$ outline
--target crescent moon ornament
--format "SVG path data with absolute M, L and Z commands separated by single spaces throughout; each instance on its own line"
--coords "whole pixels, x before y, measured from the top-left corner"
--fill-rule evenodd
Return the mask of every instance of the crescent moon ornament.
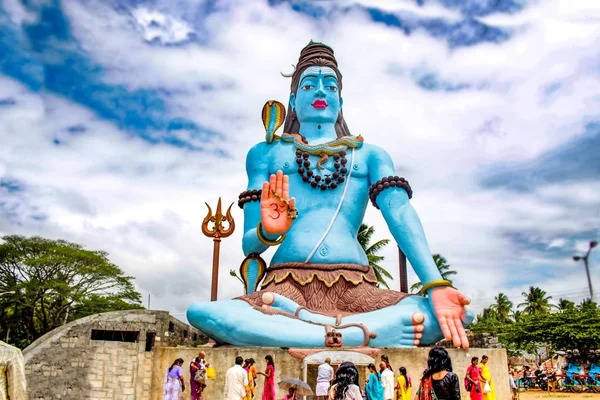
M 286 78 L 291 78 L 295 72 L 296 66 L 292 64 L 293 69 L 292 73 L 286 74 L 285 74 L 282 72 L 280 72 L 281 75 Z
M 262 118 L 266 133 L 265 139 L 267 143 L 272 144 L 276 137 L 275 133 L 283 123 L 285 119 L 286 114 L 284 105 L 278 101 L 272 100 L 267 101 L 262 110 Z

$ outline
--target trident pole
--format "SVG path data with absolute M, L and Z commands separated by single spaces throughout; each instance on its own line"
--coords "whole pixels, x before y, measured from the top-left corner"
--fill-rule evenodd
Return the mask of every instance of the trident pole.
M 218 279 L 220 252 L 220 247 L 221 239 L 230 236 L 233 232 L 235 228 L 235 223 L 231 214 L 231 210 L 233 203 L 230 205 L 225 215 L 222 214 L 221 207 L 221 198 L 219 198 L 217 207 L 214 216 L 210 206 L 206 203 L 205 203 L 208 208 L 208 214 L 204 219 L 202 225 L 202 231 L 205 236 L 213 238 L 213 259 L 212 272 L 211 295 L 211 301 L 217 301 L 218 285 Z M 228 223 L 228 227 L 225 229 L 223 225 L 224 221 Z M 209 226 L 211 222 L 213 224 L 211 229 Z
M 217 301 L 218 283 L 218 273 L 219 267 L 220 249 L 220 245 L 221 239 L 216 237 L 212 239 L 214 243 L 213 256 L 212 274 L 211 297 L 211 301 Z

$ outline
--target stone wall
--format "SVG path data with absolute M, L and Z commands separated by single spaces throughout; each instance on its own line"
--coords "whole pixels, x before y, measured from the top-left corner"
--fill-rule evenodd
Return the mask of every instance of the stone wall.
M 469 342 L 471 347 L 476 348 L 487 348 L 491 349 L 502 348 L 497 336 L 494 334 L 482 333 L 477 334 L 469 334 L 468 336 Z M 454 348 L 453 342 L 445 340 L 437 343 L 436 345 L 441 347 L 448 348 Z
M 40 400 L 57 399 L 104 399 L 141 400 L 151 398 L 153 364 L 154 352 L 163 345 L 174 346 L 180 344 L 197 345 L 207 341 L 206 337 L 195 329 L 173 318 L 165 311 L 131 310 L 93 315 L 67 324 L 50 332 L 37 340 L 24 350 L 30 399 Z
M 257 367 L 260 371 L 265 369 L 264 357 L 268 354 L 272 355 L 275 361 L 276 371 L 276 382 L 286 377 L 290 377 L 303 379 L 305 366 L 303 359 L 294 357 L 287 350 L 279 348 L 261 348 L 251 347 L 245 348 L 233 347 L 192 349 L 183 347 L 173 348 L 163 347 L 157 349 L 153 364 L 152 399 L 161 400 L 164 377 L 168 368 L 176 358 L 181 358 L 185 359 L 184 370 L 186 386 L 189 390 L 189 362 L 198 355 L 199 349 L 205 353 L 207 360 L 216 368 L 216 379 L 208 381 L 208 385 L 205 392 L 205 399 L 221 399 L 224 389 L 226 370 L 234 364 L 235 357 L 239 355 L 245 358 L 254 358 L 257 362 Z M 463 392 L 461 397 L 468 400 L 469 396 L 464 390 L 462 381 L 472 356 L 480 357 L 485 354 L 490 358 L 489 364 L 496 389 L 497 399 L 510 399 L 507 368 L 507 357 L 504 349 L 471 349 L 467 351 L 454 349 L 448 349 L 452 359 L 454 371 L 459 375 Z M 405 349 L 372 349 L 368 351 L 372 356 L 371 361 L 380 362 L 380 354 L 387 354 L 397 376 L 399 367 L 404 366 L 411 377 L 414 385 L 418 385 L 420 377 L 426 365 L 429 348 L 407 348 Z M 347 358 L 356 362 L 357 356 L 350 348 L 347 356 L 340 356 L 338 351 L 333 352 L 323 349 L 319 352 L 321 360 L 328 356 L 334 360 L 342 361 Z M 264 379 L 259 375 L 256 398 L 261 398 Z M 307 380 L 311 387 L 315 387 L 314 372 L 306 374 Z M 278 389 L 277 399 L 282 398 L 285 393 Z M 363 368 L 367 361 L 360 362 Z M 307 366 L 307 371 L 315 369 Z M 305 359 L 315 358 L 314 355 Z

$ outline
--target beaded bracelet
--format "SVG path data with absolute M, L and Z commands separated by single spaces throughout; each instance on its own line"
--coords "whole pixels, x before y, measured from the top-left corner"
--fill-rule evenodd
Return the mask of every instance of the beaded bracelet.
M 264 244 L 268 246 L 273 246 L 278 245 L 282 243 L 286 236 L 286 234 L 284 234 L 276 240 L 272 241 L 264 237 L 262 233 L 262 224 L 259 220 L 256 230 L 257 236 L 260 241 Z
M 262 190 L 248 190 L 243 192 L 239 195 L 238 206 L 243 209 L 244 205 L 249 202 L 254 201 L 260 201 L 261 198 Z
M 409 199 L 412 198 L 413 193 L 411 188 L 407 180 L 403 178 L 396 176 L 390 176 L 388 177 L 384 177 L 376 182 L 370 187 L 369 192 L 369 197 L 374 207 L 379 208 L 376 202 L 376 199 L 379 193 L 388 188 L 393 187 L 398 187 L 402 188 L 407 192 Z
M 442 287 L 452 287 L 452 282 L 448 280 L 437 280 L 428 283 L 424 285 L 423 286 L 419 292 L 419 294 L 424 294 L 428 290 L 433 288 Z

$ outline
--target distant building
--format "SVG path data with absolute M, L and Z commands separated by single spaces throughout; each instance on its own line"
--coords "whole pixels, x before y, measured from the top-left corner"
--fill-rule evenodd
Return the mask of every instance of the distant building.
M 166 311 L 140 310 L 128 310 L 93 315 L 77 320 L 53 330 L 37 340 L 23 351 L 26 363 L 26 372 L 29 385 L 29 398 L 37 400 L 48 399 L 109 399 L 142 400 L 151 398 L 152 371 L 155 347 L 197 346 L 208 342 L 208 338 L 196 329 L 174 318 Z

